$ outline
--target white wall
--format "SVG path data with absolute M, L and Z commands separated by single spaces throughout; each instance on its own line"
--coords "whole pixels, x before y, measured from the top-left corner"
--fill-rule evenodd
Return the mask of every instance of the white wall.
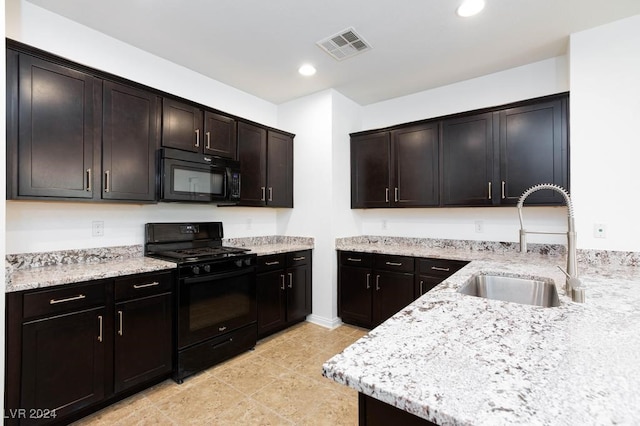
M 270 209 L 248 208 L 220 208 L 213 206 L 170 204 L 147 205 L 39 202 L 23 202 L 9 201 L 7 205 L 5 245 L 8 253 L 14 253 L 135 244 L 143 244 L 143 224 L 150 221 L 221 220 L 225 226 L 225 237 L 236 237 L 275 234 L 277 212 Z M 6 6 L 7 37 L 65 57 L 76 62 L 118 75 L 163 91 L 190 99 L 214 108 L 271 126 L 277 126 L 277 109 L 275 105 L 150 54 L 24 1 L 8 0 Z M 105 237 L 91 237 L 91 222 L 95 220 L 104 220 Z M 1 163 L 4 171 L 5 160 Z
M 355 235 L 358 230 L 349 207 L 348 188 L 349 177 L 348 170 L 348 133 L 360 127 L 359 117 L 360 107 L 334 90 L 328 90 L 286 103 L 279 106 L 279 126 L 290 128 L 296 135 L 294 146 L 294 196 L 295 210 L 283 210 L 278 213 L 278 228 L 281 233 L 289 235 L 315 236 L 315 247 L 313 261 L 313 321 L 329 326 L 334 326 L 337 315 L 337 271 L 335 251 L 335 238 L 339 229 L 349 235 Z M 345 158 L 346 162 L 334 163 L 336 157 Z
M 637 128 L 640 118 L 640 14 L 633 17 L 571 35 L 570 47 L 571 113 L 571 134 L 572 188 L 578 217 L 577 230 L 580 235 L 579 246 L 584 247 L 617 250 L 640 251 L 640 228 L 637 198 L 640 194 L 640 175 L 638 168 L 640 157 L 640 133 Z M 607 239 L 593 239 L 593 226 L 596 222 L 606 225 Z

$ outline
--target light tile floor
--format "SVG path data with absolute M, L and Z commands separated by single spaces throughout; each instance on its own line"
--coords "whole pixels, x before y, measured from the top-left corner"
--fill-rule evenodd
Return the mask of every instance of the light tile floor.
M 247 352 L 185 380 L 182 386 L 168 380 L 78 421 L 74 425 L 90 426 L 99 425 L 234 425 L 357 425 L 357 392 L 321 376 L 321 367 L 324 362 L 364 335 L 368 330 L 346 325 L 331 330 L 305 322 L 259 341 L 254 351 Z

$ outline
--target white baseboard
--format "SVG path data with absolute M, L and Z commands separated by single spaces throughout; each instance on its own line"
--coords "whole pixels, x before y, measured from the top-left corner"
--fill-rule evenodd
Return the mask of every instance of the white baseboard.
M 332 319 L 312 314 L 307 316 L 306 320 L 311 323 L 325 327 L 325 328 L 334 329 L 338 327 L 343 324 L 339 317 L 335 317 Z

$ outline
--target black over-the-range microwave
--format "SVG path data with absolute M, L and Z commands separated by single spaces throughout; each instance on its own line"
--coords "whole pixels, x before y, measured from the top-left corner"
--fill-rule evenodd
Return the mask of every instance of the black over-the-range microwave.
M 179 201 L 227 203 L 237 203 L 240 199 L 240 163 L 234 160 L 167 148 L 162 148 L 159 153 L 160 161 L 160 201 Z

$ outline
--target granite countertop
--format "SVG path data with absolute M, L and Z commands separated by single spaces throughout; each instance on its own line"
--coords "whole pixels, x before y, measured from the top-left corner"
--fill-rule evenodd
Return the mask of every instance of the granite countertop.
M 564 295 L 564 277 L 555 265 L 565 265 L 561 249 L 544 247 L 537 253 L 518 254 L 509 244 L 493 244 L 492 249 L 451 244 L 411 244 L 393 239 L 387 241 L 389 250 L 379 241 L 344 240 L 337 241 L 336 247 L 343 250 L 364 251 L 471 260 L 468 265 L 323 365 L 323 374 L 332 380 L 441 425 L 551 424 L 556 425 L 601 424 L 640 424 L 640 364 L 636 361 L 640 348 L 640 268 L 635 267 L 638 253 L 616 255 L 588 252 L 580 253 L 578 270 L 586 290 L 586 304 L 574 303 Z M 477 272 L 554 279 L 560 294 L 561 307 L 543 308 L 461 295 L 455 291 Z
M 176 263 L 143 256 L 143 245 L 133 245 L 90 249 L 53 251 L 51 252 L 12 254 L 6 256 L 5 264 L 6 292 L 12 292 L 79 282 L 176 268 Z M 248 248 L 258 256 L 292 251 L 313 249 L 313 238 L 299 237 L 269 236 L 265 237 L 237 238 L 224 240 L 224 244 Z

